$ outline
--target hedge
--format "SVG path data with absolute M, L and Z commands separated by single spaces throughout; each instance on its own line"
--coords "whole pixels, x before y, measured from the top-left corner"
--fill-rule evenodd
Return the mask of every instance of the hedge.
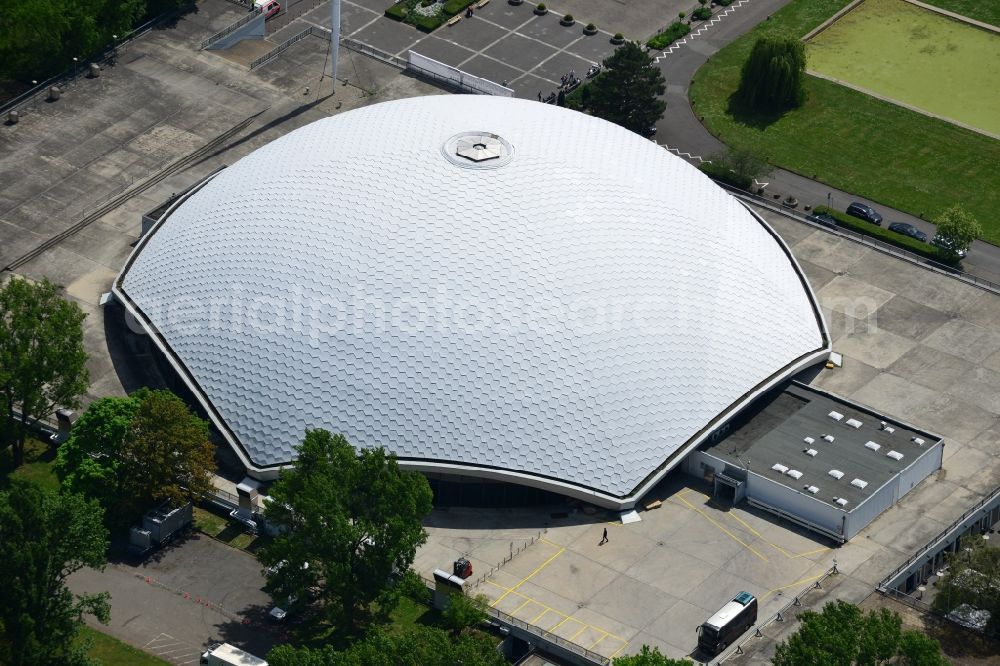
M 866 222 L 825 206 L 821 205 L 814 208 L 814 214 L 818 215 L 826 213 L 837 219 L 839 225 L 857 232 L 877 239 L 940 263 L 956 265 L 959 261 L 951 261 L 933 246 L 913 238 Z
M 705 174 L 714 179 L 744 190 L 749 190 L 753 181 L 752 177 L 740 176 L 731 170 L 721 165 L 714 164 L 710 162 L 703 162 L 697 166 Z
M 674 22 L 662 32 L 655 35 L 647 41 L 646 45 L 653 50 L 662 50 L 666 48 L 675 41 L 687 35 L 691 30 L 690 26 L 684 23 L 678 22 Z
M 465 10 L 470 5 L 476 0 L 447 0 L 444 5 L 444 13 L 453 16 Z

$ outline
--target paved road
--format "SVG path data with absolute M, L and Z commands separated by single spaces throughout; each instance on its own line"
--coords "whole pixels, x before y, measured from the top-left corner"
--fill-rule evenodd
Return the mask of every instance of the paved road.
M 659 60 L 659 65 L 667 81 L 667 109 L 662 120 L 658 124 L 657 141 L 680 153 L 684 157 L 695 163 L 723 150 L 725 146 L 708 132 L 698 119 L 688 99 L 689 85 L 696 71 L 712 55 L 790 2 L 792 0 L 744 0 L 741 5 L 737 0 L 728 14 L 680 47 Z M 853 200 L 870 204 L 883 214 L 886 225 L 891 222 L 909 222 L 932 237 L 935 229 L 933 224 L 904 212 L 781 169 L 777 169 L 767 178 L 771 192 L 794 195 L 803 204 L 820 205 L 829 202 L 835 209 L 844 210 Z M 1000 248 L 977 241 L 963 263 L 966 270 L 986 279 L 1000 283 Z

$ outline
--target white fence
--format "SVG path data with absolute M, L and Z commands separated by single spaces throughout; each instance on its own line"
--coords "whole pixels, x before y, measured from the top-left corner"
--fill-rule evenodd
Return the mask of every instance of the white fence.
M 512 89 L 489 80 L 474 76 L 463 71 L 409 50 L 408 55 L 407 69 L 426 77 L 457 88 L 464 92 L 497 96 L 513 97 L 515 93 Z

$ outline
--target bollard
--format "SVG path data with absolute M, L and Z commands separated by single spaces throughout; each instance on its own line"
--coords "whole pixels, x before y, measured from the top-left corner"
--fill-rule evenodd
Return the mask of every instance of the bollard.
M 87 76 L 89 78 L 99 78 L 101 71 L 100 66 L 96 63 L 91 63 L 89 66 L 89 70 Z
M 50 86 L 48 93 L 48 101 L 56 101 L 60 99 L 61 91 L 58 86 Z
M 18 111 L 13 110 L 8 113 L 8 124 L 13 125 L 19 123 L 19 115 Z

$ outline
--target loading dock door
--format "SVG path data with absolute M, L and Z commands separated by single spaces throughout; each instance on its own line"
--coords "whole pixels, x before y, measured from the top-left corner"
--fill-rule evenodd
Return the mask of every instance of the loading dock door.
M 713 495 L 721 501 L 726 502 L 734 506 L 745 499 L 746 491 L 746 482 L 729 476 L 722 473 L 717 473 L 714 478 L 714 484 Z

